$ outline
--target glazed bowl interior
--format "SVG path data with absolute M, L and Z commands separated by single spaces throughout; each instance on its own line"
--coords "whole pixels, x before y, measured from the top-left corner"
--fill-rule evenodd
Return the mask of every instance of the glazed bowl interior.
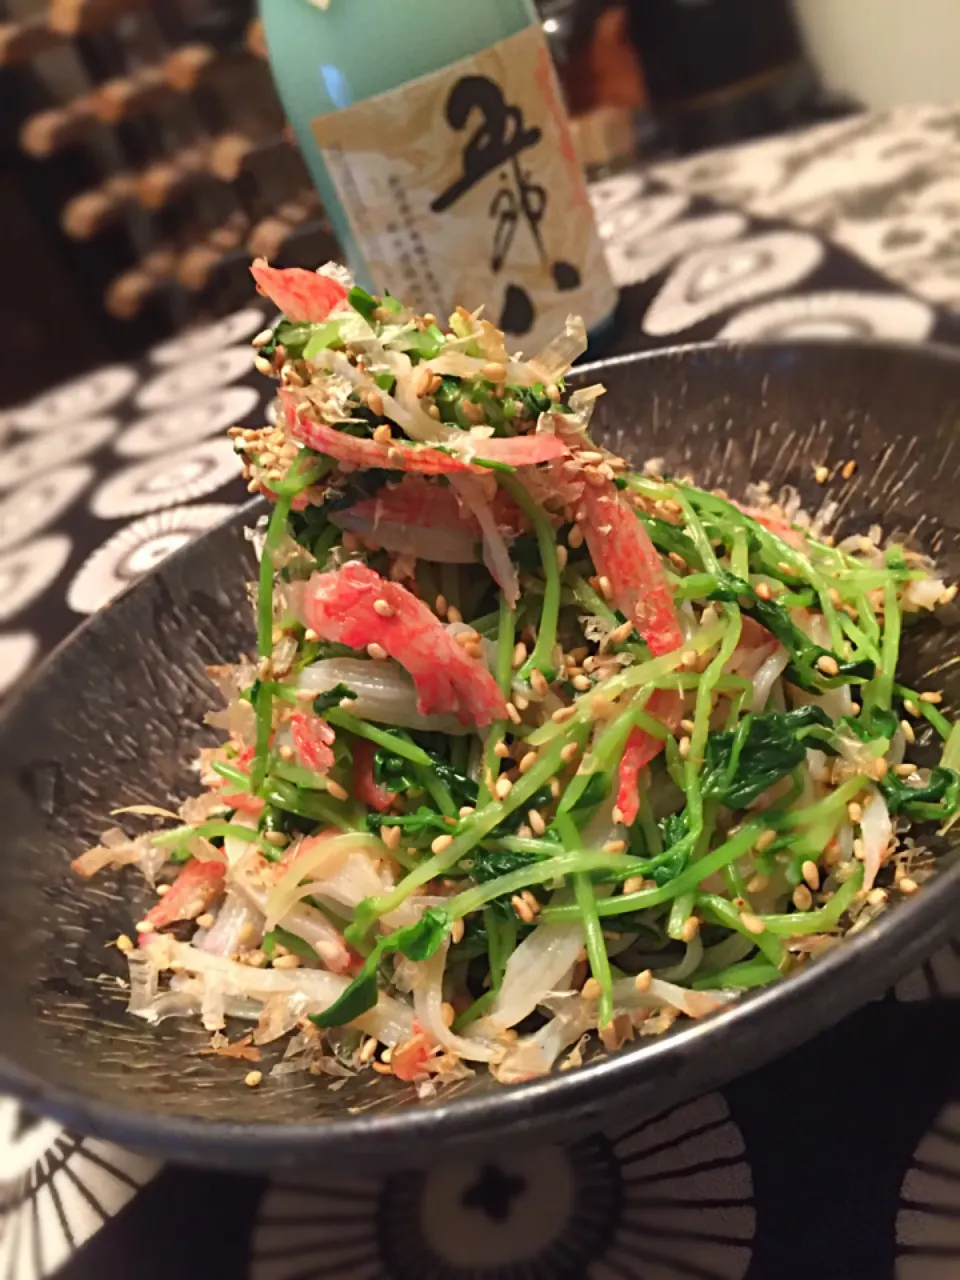
M 459 1145 L 495 1144 L 596 1122 L 608 1111 L 647 1113 L 706 1089 L 796 1044 L 868 1000 L 948 936 L 960 896 L 960 870 L 946 848 L 938 880 L 801 975 L 740 1002 L 730 1011 L 537 1082 L 505 1089 L 481 1073 L 426 1103 L 400 1082 L 365 1072 L 333 1090 L 328 1079 L 296 1074 L 244 1089 L 245 1064 L 201 1055 L 210 1038 L 197 1024 L 173 1020 L 154 1028 L 125 1014 L 124 960 L 109 944 L 145 912 L 149 891 L 133 869 L 79 882 L 68 862 L 110 825 L 109 810 L 138 802 L 172 807 L 197 787 L 196 751 L 213 736 L 200 726 L 214 698 L 203 667 L 235 658 L 252 644 L 246 587 L 254 562 L 242 529 L 254 516 L 249 508 L 182 551 L 74 635 L 8 710 L 0 726 L 0 801 L 4 830 L 0 869 L 0 1085 L 81 1129 L 184 1160 L 260 1168 L 355 1160 L 414 1163 Z M 668 472 L 692 472 L 699 483 L 741 495 L 750 480 L 796 486 L 809 510 L 834 500 L 840 534 L 880 524 L 885 533 L 904 532 L 937 556 L 948 579 L 960 576 L 960 361 L 931 349 L 812 344 L 792 347 L 696 347 L 617 360 L 579 372 L 577 382 L 607 385 L 594 422 L 594 435 L 636 462 L 654 455 Z M 950 609 L 945 620 L 915 626 L 904 648 L 910 679 L 931 673 L 955 705 L 960 687 L 960 610 Z M 851 481 L 816 485 L 814 464 L 836 468 L 852 459 L 858 464 Z

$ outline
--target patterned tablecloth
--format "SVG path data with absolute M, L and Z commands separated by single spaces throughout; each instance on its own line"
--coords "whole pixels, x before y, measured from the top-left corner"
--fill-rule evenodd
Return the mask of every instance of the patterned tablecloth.
M 0 1098 L 0 1280 L 128 1280 L 368 1278 L 590 1277 L 594 1280 L 834 1280 L 947 1280 L 960 1274 L 960 948 L 953 946 L 833 1032 L 776 1064 L 645 1124 L 624 1115 L 610 1130 L 572 1145 L 508 1152 L 487 1163 L 440 1165 L 428 1173 L 271 1181 L 173 1168 L 69 1132 Z M 960 239 L 960 109 L 919 108 L 866 117 L 607 180 L 592 190 L 597 214 L 626 301 L 619 351 L 710 337 L 821 334 L 960 343 Z M 266 389 L 252 371 L 249 338 L 265 322 L 263 307 L 253 305 L 221 322 L 155 348 L 141 364 L 106 367 L 0 417 L 0 694 L 9 690 L 72 627 L 190 538 L 223 518 L 245 494 L 226 427 L 262 416 Z

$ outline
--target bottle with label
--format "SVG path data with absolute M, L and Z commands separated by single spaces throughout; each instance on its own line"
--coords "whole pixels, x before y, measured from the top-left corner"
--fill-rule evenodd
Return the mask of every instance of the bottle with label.
M 328 214 L 358 282 L 379 292 L 390 292 L 417 310 L 445 317 L 458 304 L 472 309 L 485 304 L 487 317 L 505 331 L 514 348 L 532 355 L 561 330 L 567 314 L 581 314 L 590 332 L 602 329 L 615 310 L 617 295 L 607 269 L 549 51 L 531 0 L 261 0 L 261 15 L 276 85 Z

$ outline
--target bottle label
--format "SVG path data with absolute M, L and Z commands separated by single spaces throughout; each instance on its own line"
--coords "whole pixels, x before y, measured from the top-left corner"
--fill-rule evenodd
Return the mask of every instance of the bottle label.
M 617 301 L 593 218 L 582 170 L 575 154 L 552 60 L 538 24 L 473 56 L 349 108 L 314 119 L 312 130 L 375 284 L 421 312 L 432 312 L 443 320 L 458 304 L 473 310 L 484 304 L 485 316 L 505 331 L 512 347 L 532 356 L 561 330 L 568 314 L 580 314 L 590 328 L 611 313 Z

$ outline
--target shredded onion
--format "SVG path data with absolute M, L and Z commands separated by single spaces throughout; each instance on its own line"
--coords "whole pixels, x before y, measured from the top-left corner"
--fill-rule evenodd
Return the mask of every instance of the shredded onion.
M 503 1047 L 479 1036 L 469 1039 L 456 1034 L 444 1023 L 442 1010 L 443 1000 L 442 985 L 447 949 L 444 944 L 430 960 L 412 966 L 415 973 L 413 982 L 414 1012 L 419 1026 L 434 1042 L 441 1045 L 463 1059 L 492 1063 L 500 1061 L 505 1053 Z
M 554 339 L 534 357 L 528 361 L 528 366 L 535 375 L 547 384 L 554 383 L 569 371 L 575 361 L 586 352 L 588 345 L 587 335 L 584 323 L 580 316 L 567 316 L 563 332 Z
M 764 711 L 774 685 L 789 663 L 789 654 L 783 646 L 778 645 L 772 655 L 766 658 L 752 678 L 753 684 L 753 692 L 750 710 L 755 714 Z
M 945 583 L 939 578 L 927 578 L 926 579 L 912 580 L 907 584 L 902 596 L 902 604 L 905 611 L 934 610 L 937 606 L 945 590 Z
M 560 1054 L 595 1025 L 581 1000 L 572 997 L 564 1000 L 559 1010 L 545 1025 L 532 1035 L 519 1039 L 508 1051 L 500 1065 L 490 1069 L 500 1083 L 517 1083 L 548 1074 Z
M 510 1028 L 534 1011 L 548 993 L 553 992 L 562 978 L 573 967 L 584 941 L 583 929 L 579 923 L 538 925 L 519 945 L 508 960 L 502 985 L 487 1017 L 483 1020 L 499 1031 Z
M 303 881 L 312 875 L 321 882 L 333 877 L 350 855 L 354 853 L 376 855 L 379 851 L 379 843 L 370 835 L 351 833 L 340 835 L 330 832 L 305 839 L 288 856 L 285 863 L 287 870 L 268 895 L 265 912 L 267 929 L 271 930 L 304 895 L 300 888 Z
M 889 842 L 893 834 L 893 828 L 885 800 L 879 792 L 875 792 L 863 808 L 860 826 L 864 851 L 863 855 L 864 875 L 862 890 L 865 894 L 873 887 L 879 870 L 888 855 Z
M 693 1019 L 698 1019 L 716 1011 L 735 998 L 734 993 L 719 991 L 694 991 L 655 977 L 644 991 L 639 991 L 633 978 L 626 978 L 613 983 L 614 1009 L 627 1011 L 638 1008 L 659 1008 L 666 1007 L 675 1009 Z
M 498 526 L 491 507 L 484 497 L 482 487 L 475 477 L 456 475 L 450 477 L 451 485 L 476 518 L 482 531 L 484 563 L 494 579 L 503 591 L 511 608 L 515 608 L 519 593 L 519 579 L 511 558 L 506 541 Z
M 154 967 L 179 970 L 203 976 L 205 982 L 212 973 L 220 979 L 226 997 L 246 997 L 262 1003 L 272 996 L 298 996 L 302 998 L 304 1013 L 321 1012 L 336 1000 L 349 985 L 349 978 L 321 970 L 299 968 L 294 970 L 256 969 L 219 956 L 213 956 L 166 935 L 156 937 L 145 950 Z M 411 1036 L 413 1027 L 413 1012 L 399 1000 L 380 994 L 377 1006 L 350 1024 L 375 1036 L 384 1043 L 391 1044 Z
M 204 951 L 215 955 L 232 956 L 246 945 L 259 943 L 264 933 L 264 921 L 261 912 L 234 888 L 229 886 L 214 923 L 204 937 L 201 946 Z
M 470 727 L 462 725 L 453 715 L 421 715 L 417 709 L 417 692 L 412 680 L 399 664 L 391 660 L 381 661 L 345 657 L 320 660 L 303 670 L 298 679 L 298 687 L 319 693 L 328 691 L 343 683 L 358 696 L 350 702 L 350 711 L 359 718 L 397 727 L 414 728 L 419 730 L 461 735 L 471 732 Z

